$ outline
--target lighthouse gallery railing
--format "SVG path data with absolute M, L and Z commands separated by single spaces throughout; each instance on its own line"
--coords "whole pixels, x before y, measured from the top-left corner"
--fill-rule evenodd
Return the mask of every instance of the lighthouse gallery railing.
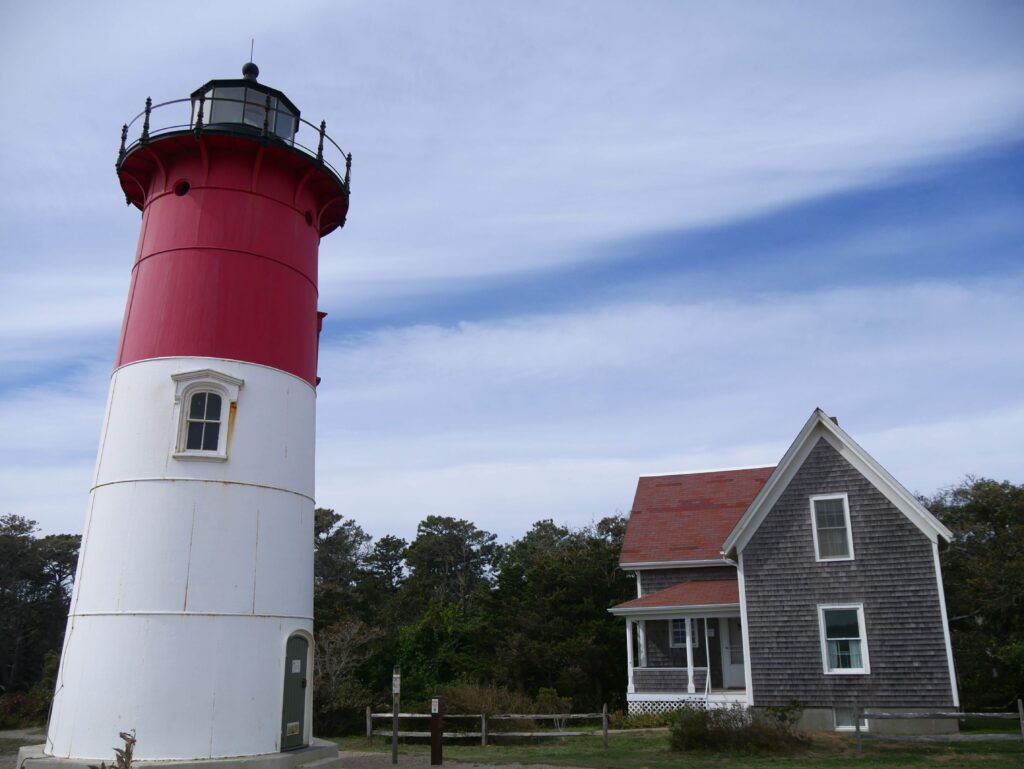
M 191 132 L 198 138 L 205 132 L 243 136 L 258 139 L 293 149 L 313 159 L 331 172 L 343 186 L 346 194 L 350 194 L 350 183 L 352 154 L 345 152 L 326 132 L 326 120 L 317 126 L 285 109 L 271 105 L 270 96 L 262 106 L 263 118 L 262 125 L 246 122 L 205 122 L 204 116 L 212 103 L 232 103 L 252 108 L 253 102 L 235 98 L 203 96 L 177 99 L 155 104 L 147 97 L 145 109 L 122 126 L 121 139 L 116 165 L 119 169 L 126 156 L 137 147 L 147 145 L 154 137 Z M 299 127 L 288 138 L 284 138 L 271 128 L 280 116 L 310 127 L 318 137 L 316 150 L 294 140 Z M 154 111 L 177 105 L 188 105 L 188 120 L 154 127 L 150 118 Z M 129 143 L 129 134 L 141 119 L 142 123 L 138 137 Z M 160 115 L 167 115 L 174 110 L 167 110 Z M 343 174 L 338 166 L 345 168 Z

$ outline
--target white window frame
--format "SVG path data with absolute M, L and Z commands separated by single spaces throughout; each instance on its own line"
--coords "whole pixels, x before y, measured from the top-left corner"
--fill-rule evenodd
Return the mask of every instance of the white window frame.
M 810 496 L 809 506 L 816 561 L 821 562 L 844 561 L 854 560 L 854 553 L 849 502 L 847 493 L 829 493 Z M 821 556 L 818 537 L 818 529 L 815 505 L 817 501 L 831 500 L 842 499 L 843 507 L 848 555 L 842 556 Z
M 678 622 L 690 622 L 691 649 L 695 649 L 699 648 L 699 636 L 696 631 L 696 621 L 692 618 L 673 618 L 669 620 L 669 644 L 670 648 L 686 648 L 685 633 L 683 643 L 674 643 L 674 628 L 673 623 Z
M 244 380 L 210 369 L 202 370 L 175 374 L 170 377 L 175 384 L 174 411 L 174 421 L 177 431 L 174 442 L 173 457 L 180 460 L 227 461 L 230 426 L 233 408 L 237 403 L 239 391 L 244 384 Z M 218 435 L 218 447 L 214 450 L 190 450 L 186 448 L 189 419 L 189 409 L 192 396 L 201 392 L 215 393 L 221 397 L 220 429 Z
M 863 605 L 862 603 L 847 603 L 845 604 L 832 604 L 818 605 L 819 634 L 823 668 L 823 672 L 827 675 L 865 675 L 870 674 L 870 668 L 866 627 Z M 826 634 L 825 612 L 829 610 L 849 610 L 854 608 L 857 613 L 859 639 L 861 650 L 862 668 L 829 668 L 828 641 Z

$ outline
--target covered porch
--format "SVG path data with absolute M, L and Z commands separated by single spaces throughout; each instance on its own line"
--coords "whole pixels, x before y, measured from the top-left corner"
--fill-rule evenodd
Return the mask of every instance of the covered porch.
M 628 681 L 627 698 L 630 712 L 660 712 L 687 703 L 708 707 L 720 707 L 747 703 L 744 644 L 736 580 L 701 580 L 683 583 L 611 608 L 612 613 L 625 619 Z

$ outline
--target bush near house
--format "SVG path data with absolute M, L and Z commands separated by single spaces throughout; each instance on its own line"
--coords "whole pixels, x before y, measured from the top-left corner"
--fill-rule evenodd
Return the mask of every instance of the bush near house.
M 754 710 L 738 705 L 728 708 L 706 710 L 687 706 L 676 711 L 670 725 L 670 743 L 673 750 L 680 751 L 703 750 L 721 750 L 741 752 L 764 752 L 787 750 L 800 744 L 805 740 L 796 731 L 795 726 L 803 709 L 798 703 L 791 703 L 786 706 Z

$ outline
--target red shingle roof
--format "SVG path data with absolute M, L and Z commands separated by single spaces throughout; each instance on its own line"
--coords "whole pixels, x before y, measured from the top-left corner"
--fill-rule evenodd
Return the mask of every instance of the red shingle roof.
M 694 606 L 739 604 L 738 583 L 736 579 L 726 579 L 724 580 L 698 580 L 681 583 L 657 592 L 618 605 L 613 609 L 647 609 Z
M 620 556 L 620 564 L 672 561 L 703 561 L 720 559 L 723 543 L 773 471 L 774 467 L 716 471 L 675 475 L 640 477 Z

